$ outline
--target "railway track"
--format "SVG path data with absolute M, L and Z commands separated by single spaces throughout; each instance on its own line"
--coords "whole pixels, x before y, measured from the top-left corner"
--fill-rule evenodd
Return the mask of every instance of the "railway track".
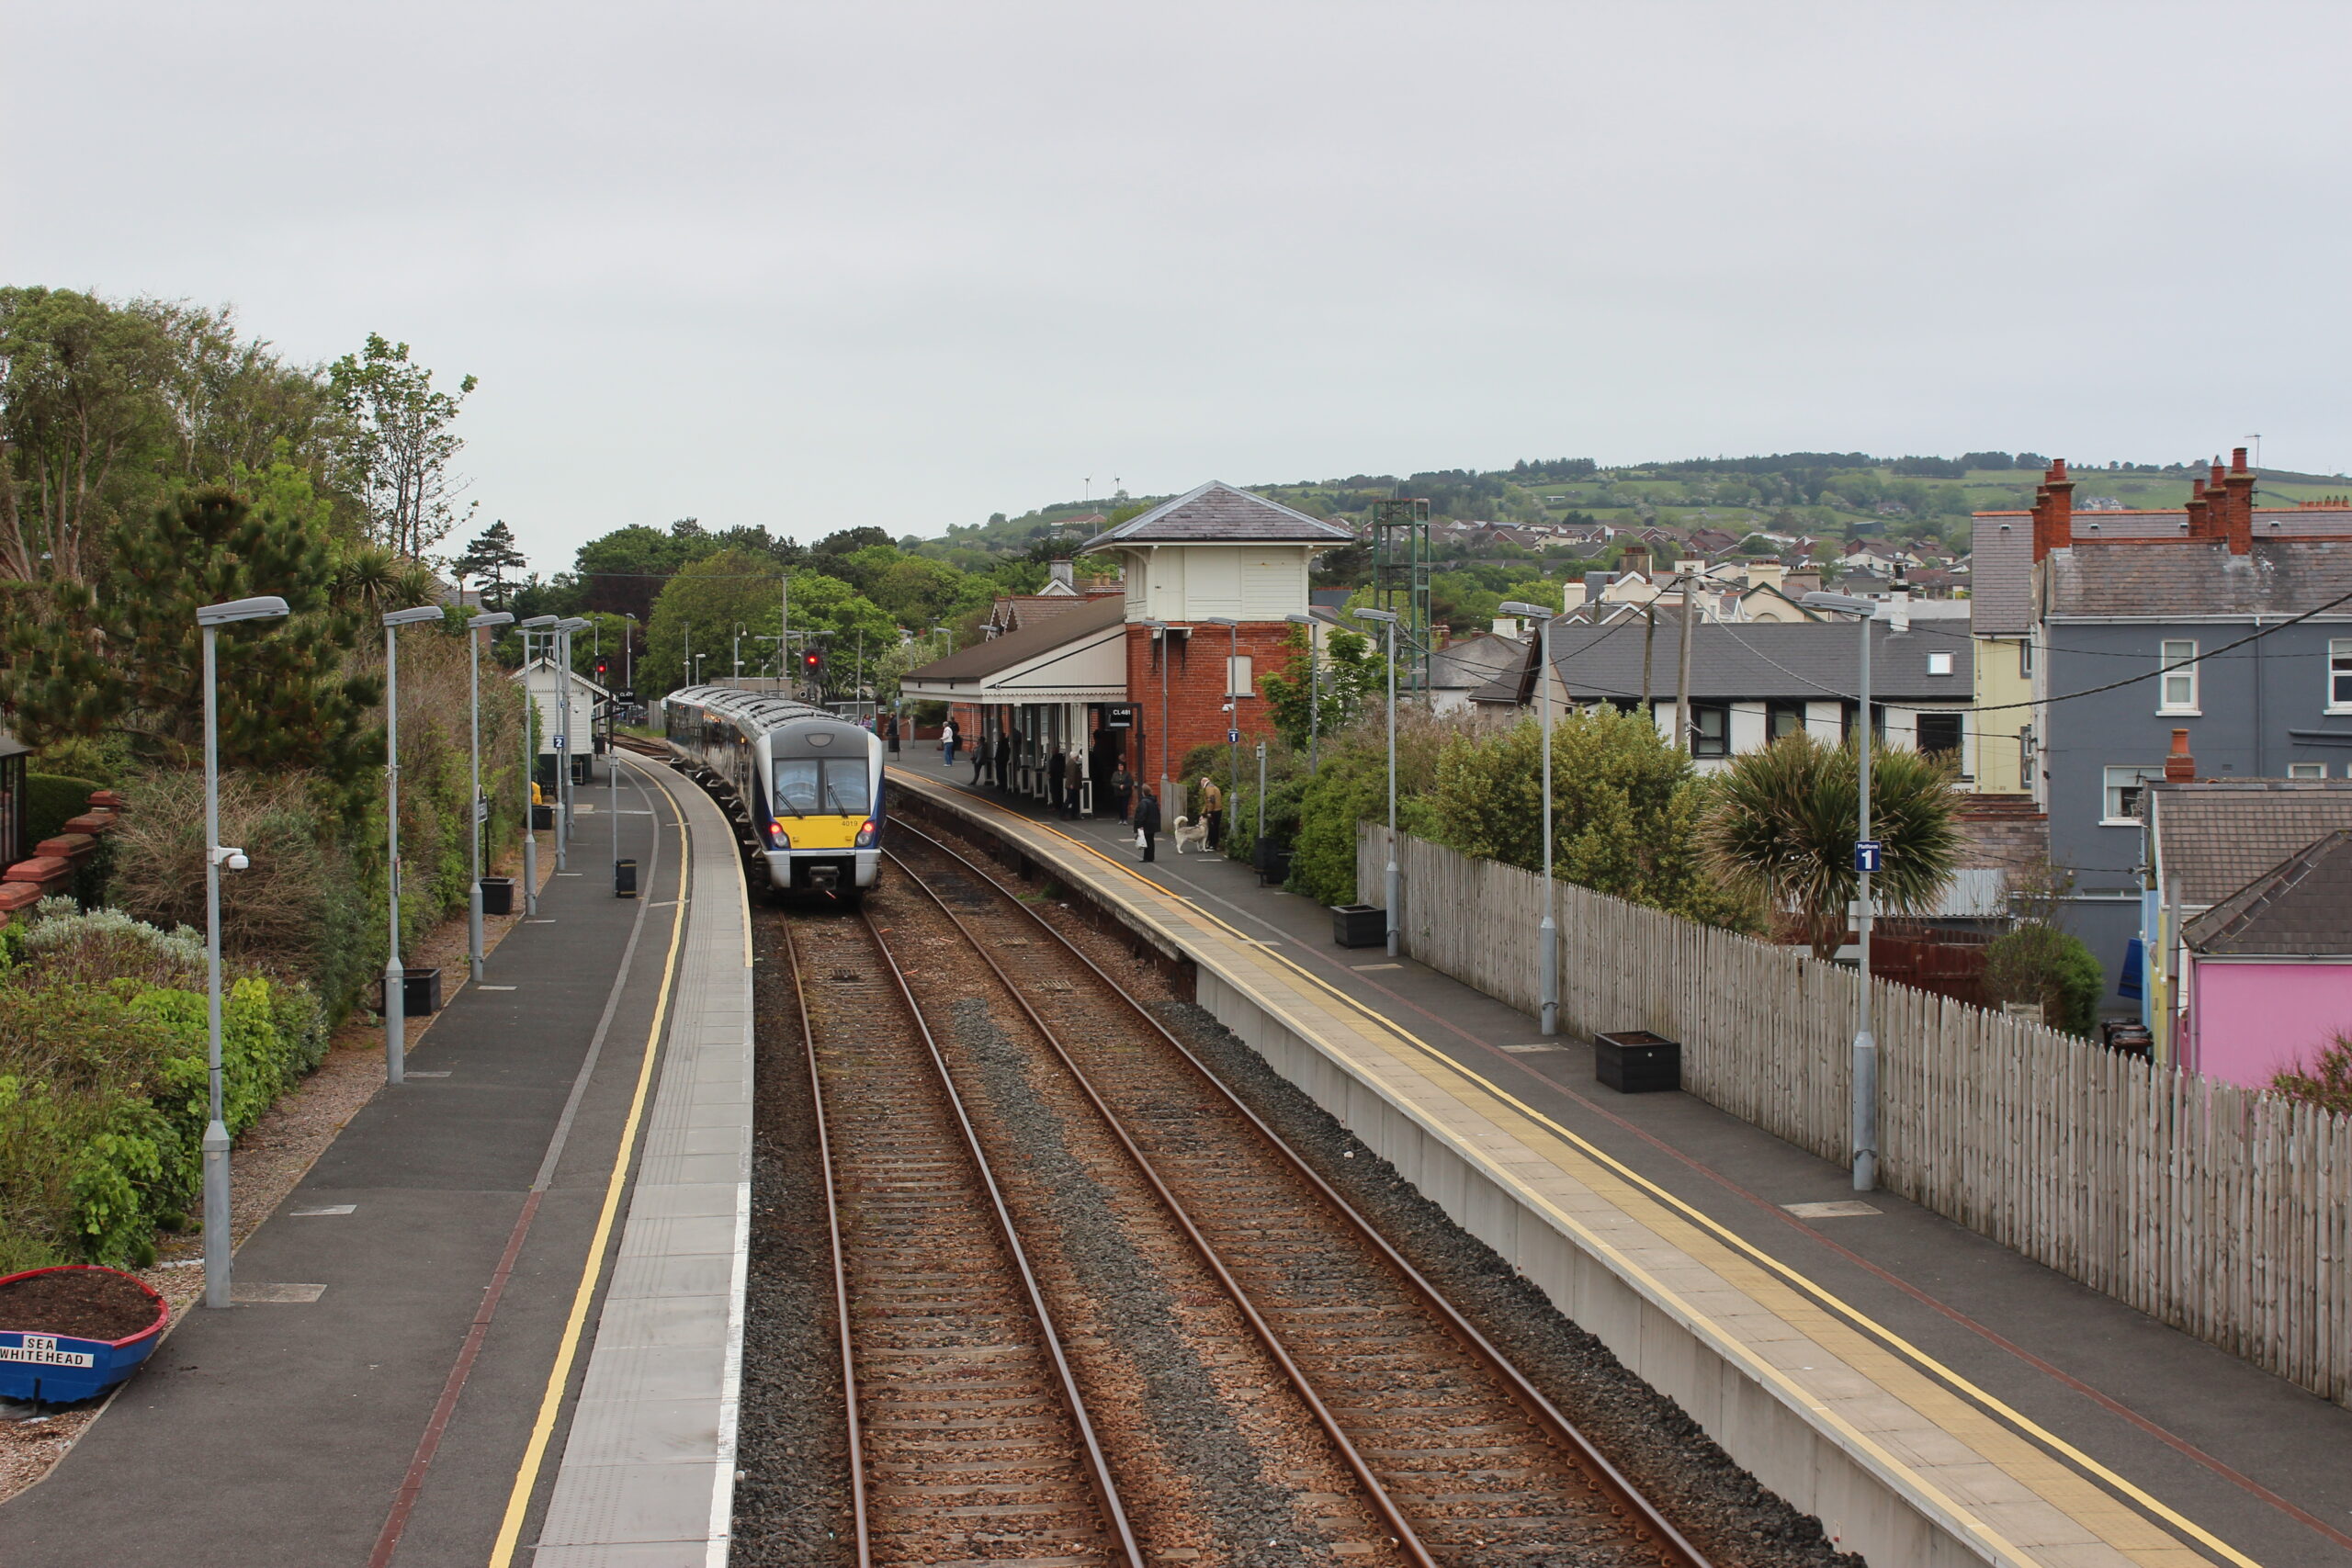
M 1192 1255 L 1248 1327 L 1253 1355 L 1306 1419 L 1347 1495 L 1327 1495 L 1320 1529 L 1341 1560 L 1439 1564 L 1702 1564 L 1701 1555 L 1532 1386 L 1130 995 L 980 866 L 899 819 L 891 828 L 899 876 L 882 912 L 893 944 L 922 951 L 922 974 L 905 992 L 910 1011 L 922 995 L 992 996 L 1026 1025 L 1035 1093 L 1115 1145 L 1136 1195 L 1124 1223 L 1159 1228 Z M 938 1070 L 974 1077 L 951 1048 Z M 991 1120 L 976 1086 L 970 1093 L 984 1128 Z
M 817 1111 L 849 1425 L 850 1483 L 856 1562 L 948 1564 L 1010 1559 L 1042 1568 L 1144 1568 L 1136 1542 L 1047 1306 L 937 1045 L 892 956 L 870 920 L 828 919 L 785 929 Z

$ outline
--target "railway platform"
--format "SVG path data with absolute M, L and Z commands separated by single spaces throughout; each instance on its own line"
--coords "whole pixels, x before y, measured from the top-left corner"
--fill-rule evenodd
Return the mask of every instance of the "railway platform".
M 1414 962 L 1333 945 L 1328 911 L 1220 857 L 1161 852 L 1147 868 L 1116 820 L 1068 821 L 947 772 L 927 747 L 895 761 L 895 784 L 1014 840 L 1030 859 L 1195 966 L 1202 1001 L 1406 1172 L 1792 1501 L 1882 1562 L 1981 1561 L 2023 1563 L 2352 1565 L 2352 1415 L 1896 1197 L 1874 1192 L 1857 1212 L 1847 1173 L 1684 1094 L 1619 1095 L 1595 1083 L 1589 1042 L 1540 1040 L 1532 1019 Z
M 237 1306 L 192 1310 L 47 1478 L 0 1509 L 0 1562 L 52 1568 L 145 1562 L 199 1568 L 658 1563 L 669 1568 L 726 1560 L 750 1172 L 750 929 L 729 829 L 706 795 L 657 763 L 623 756 L 617 818 L 606 788 L 584 789 L 568 871 L 547 881 L 537 920 L 520 923 L 492 954 L 484 984 L 460 987 L 408 1054 L 408 1082 L 379 1089 L 235 1257 Z M 638 860 L 639 897 L 616 898 L 608 868 L 617 825 L 620 854 Z

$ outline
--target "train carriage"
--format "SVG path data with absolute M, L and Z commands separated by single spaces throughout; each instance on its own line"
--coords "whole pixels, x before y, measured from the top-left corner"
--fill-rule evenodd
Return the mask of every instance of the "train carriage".
M 876 883 L 886 819 L 883 742 L 875 733 L 823 709 L 772 694 L 697 685 L 672 693 L 663 702 L 664 737 L 673 760 L 700 775 L 740 828 L 752 868 L 774 892 L 830 894 L 852 904 Z

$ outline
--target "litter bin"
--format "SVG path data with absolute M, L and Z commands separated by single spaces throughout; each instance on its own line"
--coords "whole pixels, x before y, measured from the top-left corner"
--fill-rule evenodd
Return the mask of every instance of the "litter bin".
M 487 875 L 481 880 L 483 912 L 486 916 L 507 916 L 513 912 L 514 878 Z
M 532 827 L 536 831 L 553 829 L 555 807 L 548 804 L 534 804 L 531 808 Z
M 619 859 L 615 862 L 615 889 L 616 897 L 635 897 L 638 891 L 638 863 L 633 859 Z
M 1348 948 L 1385 947 L 1386 941 L 1386 910 L 1380 906 L 1360 905 L 1329 907 L 1333 917 L 1335 944 Z
M 404 1016 L 411 1018 L 433 1014 L 440 1010 L 442 1003 L 441 968 L 409 967 L 404 969 L 402 989 Z M 383 983 L 379 976 L 378 987 L 379 1014 L 383 1011 Z
M 1599 1033 L 1595 1038 L 1595 1069 L 1597 1081 L 1622 1093 L 1679 1089 L 1680 1044 L 1643 1030 Z

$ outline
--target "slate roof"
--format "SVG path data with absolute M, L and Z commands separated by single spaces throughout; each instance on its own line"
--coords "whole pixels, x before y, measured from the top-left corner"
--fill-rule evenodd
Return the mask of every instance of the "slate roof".
M 1093 537 L 1081 547 L 1082 554 L 1129 544 L 1154 543 L 1178 544 L 1275 542 L 1327 546 L 1353 542 L 1354 535 L 1344 526 L 1321 520 L 1220 481 L 1210 481 Z
M 2352 552 L 2335 541 L 2256 538 L 2248 555 L 2233 555 L 2220 540 L 2186 540 L 2165 545 L 2076 546 L 2050 553 L 2046 562 L 2045 611 L 2054 616 L 2160 618 L 2191 615 L 2296 615 L 2352 593 Z
M 2184 923 L 2183 940 L 2196 953 L 2215 955 L 2352 955 L 2352 829 L 2340 829 L 2305 847 L 2211 908 Z
M 1450 645 L 1435 652 L 1430 659 L 1430 683 L 1434 687 L 1454 690 L 1481 687 L 1497 678 L 1507 674 L 1514 680 L 1527 655 L 1525 641 L 1488 631 Z
M 903 679 L 922 682 L 974 680 L 998 672 L 1066 644 L 1123 624 L 1125 613 L 1125 596 L 1107 595 L 1087 600 L 1065 601 L 1074 607 L 1004 635 L 973 645 L 907 672 Z
M 2154 841 L 2156 866 L 2167 887 L 2177 880 L 2182 900 L 2192 908 L 2218 905 L 2302 848 L 2340 829 L 2352 829 L 2352 781 L 2245 779 L 2188 783 L 2149 783 L 2143 808 Z
M 1858 690 L 1859 634 L 1850 620 L 1781 623 L 1700 621 L 1692 629 L 1692 698 L 1699 701 L 1830 700 Z M 1875 702 L 1970 702 L 1973 693 L 1972 642 L 1956 628 L 1915 628 L 1900 635 L 1882 619 L 1871 624 L 1871 696 Z M 1640 699 L 1645 640 L 1642 617 L 1628 616 L 1599 626 L 1555 621 L 1552 635 L 1554 662 L 1568 694 L 1574 699 Z M 1676 610 L 1661 608 L 1650 649 L 1652 698 L 1671 698 L 1678 689 L 1680 629 Z M 1521 700 L 1532 695 L 1532 658 L 1523 662 L 1510 697 L 1490 698 L 1482 687 L 1473 700 Z M 1928 674 L 1929 653 L 1951 654 L 1950 674 Z

